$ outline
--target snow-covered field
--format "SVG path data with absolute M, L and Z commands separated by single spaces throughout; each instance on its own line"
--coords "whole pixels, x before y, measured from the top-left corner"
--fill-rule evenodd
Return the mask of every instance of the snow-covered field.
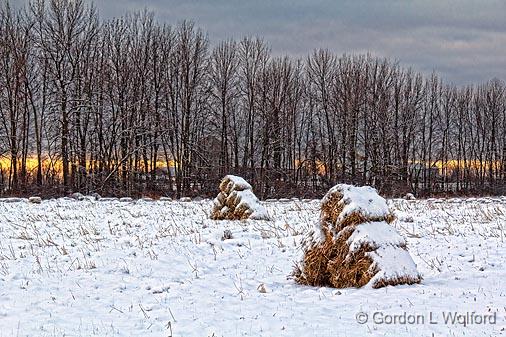
M 506 225 L 506 198 L 495 198 L 404 201 L 388 200 L 399 219 L 392 224 L 407 238 L 408 248 L 424 279 L 420 285 L 389 287 L 378 289 L 338 289 L 300 286 L 288 278 L 295 260 L 299 259 L 301 235 L 319 218 L 319 201 L 288 200 L 264 203 L 273 221 L 213 221 L 208 218 L 212 202 L 90 200 L 79 201 L 64 199 L 44 201 L 40 204 L 0 201 L 0 336 L 322 336 L 498 336 L 506 333 L 506 247 L 504 240 Z

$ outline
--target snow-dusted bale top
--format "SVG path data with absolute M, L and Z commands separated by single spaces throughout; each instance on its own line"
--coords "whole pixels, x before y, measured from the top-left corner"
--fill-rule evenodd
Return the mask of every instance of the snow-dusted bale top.
M 219 187 L 221 191 L 227 194 L 228 194 L 234 190 L 236 191 L 251 190 L 252 190 L 252 186 L 244 179 L 241 177 L 233 175 L 226 175 L 222 180 Z
M 267 211 L 255 195 L 250 184 L 241 177 L 230 175 L 226 175 L 222 180 L 220 184 L 220 192 L 214 200 L 211 214 L 211 218 L 215 220 L 222 220 L 226 219 L 231 220 L 247 219 L 247 218 L 259 220 L 268 220 L 269 218 Z
M 376 288 L 390 285 L 419 283 L 421 278 L 412 259 L 407 250 L 404 238 L 388 223 L 394 220 L 394 216 L 390 211 L 385 199 L 378 195 L 374 188 L 367 186 L 361 187 L 342 184 L 332 187 L 322 200 L 320 223 L 309 234 L 303 242 L 304 258 L 296 267 L 294 274 L 295 278 L 299 283 L 317 286 L 332 286 L 337 288 L 370 286 Z
M 390 211 L 385 199 L 379 195 L 373 187 L 367 186 L 358 187 L 344 184 L 338 184 L 329 190 L 322 200 L 321 213 L 321 221 L 324 226 L 328 225 L 331 229 L 335 231 L 335 234 L 348 225 L 360 223 L 367 221 L 385 221 L 389 223 L 394 220 L 394 216 Z

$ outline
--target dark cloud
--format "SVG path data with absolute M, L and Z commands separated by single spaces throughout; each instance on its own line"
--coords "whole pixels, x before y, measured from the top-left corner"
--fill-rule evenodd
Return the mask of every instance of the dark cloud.
M 102 17 L 120 16 L 126 12 L 146 8 L 154 12 L 158 20 L 175 24 L 184 19 L 190 19 L 209 33 L 212 41 L 249 35 L 262 36 L 271 46 L 274 53 L 303 56 L 315 48 L 328 48 L 339 54 L 365 52 L 398 60 L 402 64 L 427 73 L 437 71 L 449 81 L 459 84 L 482 82 L 494 77 L 506 80 L 506 0 L 477 1 L 473 0 L 426 0 L 422 1 L 390 0 L 377 1 L 361 0 L 228 0 L 189 0 L 185 1 L 165 0 L 98 0 L 94 2 L 99 9 Z M 25 0 L 16 0 L 19 4 Z

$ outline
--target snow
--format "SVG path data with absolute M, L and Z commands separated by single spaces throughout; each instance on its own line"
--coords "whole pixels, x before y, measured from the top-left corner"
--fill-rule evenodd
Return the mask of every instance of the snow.
M 387 281 L 393 279 L 405 277 L 409 277 L 416 280 L 419 276 L 416 265 L 408 252 L 404 249 L 391 245 L 384 245 L 371 252 L 366 253 L 373 261 L 371 266 L 371 270 L 379 270 L 371 279 L 368 284 L 368 286 L 372 286 L 378 281 L 382 280 Z
M 418 279 L 420 275 L 414 262 L 408 251 L 402 248 L 406 246 L 406 241 L 398 232 L 395 228 L 383 221 L 377 222 L 369 222 L 358 225 L 347 241 L 350 252 L 348 256 L 352 253 L 358 250 L 365 244 L 374 250 L 366 253 L 373 261 L 370 267 L 370 272 L 378 271 L 369 281 L 368 286 L 373 286 L 376 282 L 393 280 L 399 278 L 407 277 L 411 279 Z
M 236 208 L 242 209 L 243 207 L 252 211 L 251 215 L 248 217 L 251 219 L 256 219 L 260 220 L 269 218 L 267 211 L 264 206 L 260 203 L 258 199 L 251 190 L 247 189 L 240 191 L 234 191 L 227 197 L 231 199 L 232 204 L 237 205 Z M 229 202 L 227 199 L 227 204 Z
M 315 247 L 320 244 L 322 244 L 325 240 L 326 239 L 325 234 L 320 223 L 318 222 L 317 222 L 313 224 L 312 228 L 310 228 L 307 234 L 303 239 L 301 242 L 302 248 L 303 251 L 307 251 L 307 250 Z
M 358 212 L 370 219 L 380 219 L 389 215 L 390 213 L 386 200 L 378 194 L 374 188 L 369 186 L 363 186 L 359 187 L 351 185 L 339 184 L 329 190 L 329 191 L 323 198 L 322 203 L 324 203 L 336 192 L 343 194 L 342 200 L 339 202 L 344 206 L 337 220 L 338 224 L 345 219 L 352 213 Z
M 252 190 L 252 186 L 244 179 L 241 177 L 233 175 L 228 175 L 224 177 L 224 180 L 230 180 L 229 185 L 229 186 L 226 191 L 229 192 L 233 190 L 241 191 L 242 190 Z
M 379 247 L 392 246 L 405 246 L 407 241 L 399 234 L 397 230 L 383 221 L 376 222 L 368 222 L 358 225 L 350 237 L 348 238 L 347 242 L 351 253 L 360 249 L 362 245 L 366 244 L 375 249 Z
M 506 310 L 504 306 L 506 269 L 504 235 L 506 216 L 506 200 L 464 199 L 459 203 L 442 200 L 387 200 L 388 205 L 399 219 L 392 224 L 406 240 L 409 251 L 424 278 L 421 284 L 381 288 L 339 289 L 300 286 L 287 277 L 301 254 L 299 241 L 319 219 L 320 200 L 262 203 L 274 220 L 214 221 L 207 217 L 213 204 L 210 200 L 186 202 L 172 201 L 122 202 L 114 198 L 95 200 L 86 198 L 80 201 L 69 199 L 43 200 L 41 204 L 32 204 L 23 199 L 0 203 L 0 336 L 260 336 L 319 336 L 499 336 L 506 331 Z M 431 312 L 439 324 L 379 324 L 371 319 L 376 311 L 387 315 L 420 314 L 427 318 Z M 444 324 L 442 315 L 446 312 L 497 314 L 497 324 Z M 358 325 L 356 318 L 359 311 L 370 315 L 367 323 Z M 224 230 L 230 230 L 233 238 L 222 241 Z M 378 250 L 378 263 L 396 263 L 392 260 L 382 261 Z
M 2 198 L 1 197 L 0 202 L 5 203 L 12 203 L 23 202 L 27 202 L 27 199 L 19 198 L 15 197 L 11 197 L 9 198 Z

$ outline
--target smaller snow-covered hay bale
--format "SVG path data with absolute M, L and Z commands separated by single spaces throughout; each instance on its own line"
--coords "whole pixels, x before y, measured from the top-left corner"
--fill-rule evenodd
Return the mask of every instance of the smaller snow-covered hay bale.
M 370 286 L 375 289 L 389 285 L 420 283 L 421 278 L 412 259 L 407 250 L 404 238 L 389 224 L 395 218 L 388 208 L 385 199 L 379 196 L 374 188 L 366 186 L 362 187 L 341 184 L 334 187 L 326 194 L 322 201 L 320 222 L 304 239 L 302 247 L 304 254 L 303 260 L 295 266 L 293 276 L 298 283 L 315 286 L 329 286 L 339 288 Z
M 416 196 L 415 198 L 414 194 L 410 193 L 406 193 L 406 195 L 404 197 L 405 200 L 411 200 L 409 201 L 416 200 Z
M 78 192 L 77 192 L 70 194 L 70 198 L 80 201 L 84 200 L 85 196 L 82 194 Z
M 219 186 L 220 192 L 214 200 L 213 203 L 213 208 L 211 212 L 211 219 L 218 220 L 240 220 L 244 219 L 269 220 L 268 214 L 265 208 L 260 202 L 253 192 L 250 184 L 240 177 L 232 175 L 227 175 L 222 180 Z
M 28 200 L 29 203 L 37 204 L 41 204 L 42 201 L 41 197 L 35 196 L 31 196 L 33 197 L 29 197 Z

